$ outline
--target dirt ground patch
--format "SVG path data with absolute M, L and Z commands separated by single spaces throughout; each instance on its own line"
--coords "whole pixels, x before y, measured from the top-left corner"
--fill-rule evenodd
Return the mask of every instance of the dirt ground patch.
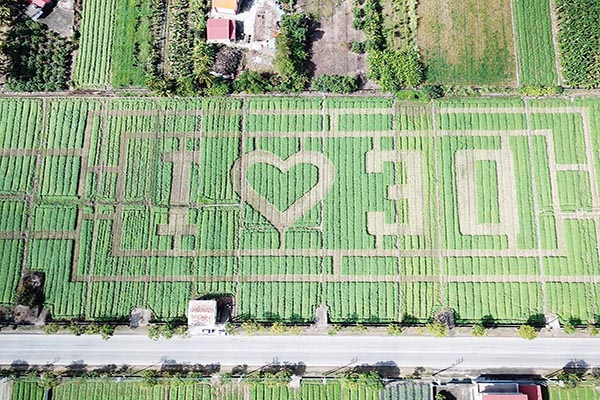
M 299 0 L 297 7 L 301 11 L 312 14 L 318 18 L 318 24 L 313 36 L 311 61 L 314 65 L 314 76 L 334 74 L 338 75 L 357 74 L 366 74 L 367 69 L 366 62 L 366 56 L 357 54 L 350 51 L 350 44 L 356 41 L 360 42 L 365 40 L 364 34 L 352 28 L 352 19 L 351 0 Z
M 417 40 L 427 66 L 427 78 L 431 83 L 452 84 L 499 85 L 508 85 L 515 84 L 515 61 L 511 6 L 510 0 L 421 0 L 418 7 L 419 21 L 417 33 Z
M 38 21 L 48 26 L 48 28 L 57 33 L 62 37 L 68 38 L 73 36 L 74 18 L 74 5 L 72 1 L 59 1 L 58 3 L 47 16 L 46 16 Z

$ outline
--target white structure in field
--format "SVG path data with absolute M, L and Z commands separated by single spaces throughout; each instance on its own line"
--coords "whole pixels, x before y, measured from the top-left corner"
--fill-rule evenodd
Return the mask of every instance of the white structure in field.
M 216 300 L 190 300 L 188 307 L 188 333 L 191 335 L 195 335 L 213 333 L 216 328 L 217 306 Z

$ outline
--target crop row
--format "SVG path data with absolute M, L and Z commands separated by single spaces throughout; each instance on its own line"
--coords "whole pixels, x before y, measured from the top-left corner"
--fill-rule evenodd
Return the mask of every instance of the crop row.
M 514 0 L 514 24 L 516 31 L 517 56 L 520 85 L 558 85 L 558 78 L 555 49 L 553 44 L 550 0 Z
M 491 316 L 496 320 L 504 322 L 511 322 L 526 321 L 531 316 L 542 312 L 542 296 L 540 284 L 524 283 L 448 283 L 446 289 L 448 298 L 447 305 L 457 311 L 457 319 L 468 321 L 480 321 L 483 317 Z
M 110 83 L 113 45 L 115 36 L 114 27 L 116 16 L 116 7 L 118 0 L 90 0 L 85 3 L 82 11 L 80 32 L 81 36 L 74 69 L 73 80 L 76 86 L 83 88 L 105 87 Z
M 41 125 L 41 103 L 36 100 L 27 99 L 23 100 L 11 99 L 0 99 L 0 149 L 18 149 L 35 148 L 39 146 L 39 136 Z M 27 132 L 27 134 L 22 134 L 22 132 Z

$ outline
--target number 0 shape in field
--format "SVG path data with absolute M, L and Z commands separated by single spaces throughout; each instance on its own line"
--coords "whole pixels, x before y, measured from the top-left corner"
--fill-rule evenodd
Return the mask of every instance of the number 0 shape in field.
M 269 152 L 262 150 L 257 150 L 245 154 L 235 161 L 231 171 L 231 175 L 234 189 L 247 203 L 266 218 L 282 234 L 318 202 L 323 200 L 332 186 L 334 178 L 334 167 L 330 160 L 321 153 L 309 151 L 301 151 L 292 155 L 284 160 Z M 315 184 L 285 210 L 280 210 L 259 193 L 248 183 L 246 175 L 248 168 L 252 165 L 262 163 L 270 165 L 285 173 L 298 164 L 307 164 L 314 165 L 318 170 L 318 178 Z

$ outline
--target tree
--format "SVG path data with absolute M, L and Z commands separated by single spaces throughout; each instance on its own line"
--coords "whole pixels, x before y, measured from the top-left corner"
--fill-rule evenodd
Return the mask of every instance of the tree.
M 537 338 L 538 334 L 537 330 L 532 326 L 528 325 L 521 325 L 518 330 L 518 335 L 522 338 L 528 340 L 533 340 Z
M 308 17 L 302 13 L 292 13 L 283 15 L 280 25 L 280 33 L 275 42 L 275 56 L 273 62 L 275 70 L 281 78 L 282 82 L 281 86 L 283 90 L 298 92 L 303 90 L 308 82 L 308 76 L 304 65 L 309 56 L 308 49 Z

